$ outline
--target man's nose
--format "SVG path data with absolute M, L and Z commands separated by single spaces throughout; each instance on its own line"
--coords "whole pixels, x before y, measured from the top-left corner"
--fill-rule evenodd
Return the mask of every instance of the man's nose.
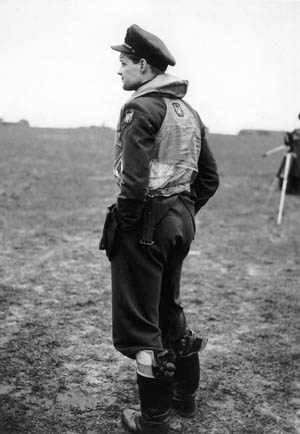
M 122 75 L 121 70 L 120 68 L 117 72 L 118 75 Z

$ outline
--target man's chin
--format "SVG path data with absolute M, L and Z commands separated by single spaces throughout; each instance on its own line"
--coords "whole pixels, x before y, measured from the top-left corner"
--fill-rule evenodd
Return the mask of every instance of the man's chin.
M 129 91 L 134 90 L 132 87 L 127 85 L 123 83 L 123 87 L 122 85 L 123 89 L 124 90 Z
M 140 86 L 131 84 L 126 84 L 124 81 L 122 84 L 122 88 L 127 91 L 134 91 Z

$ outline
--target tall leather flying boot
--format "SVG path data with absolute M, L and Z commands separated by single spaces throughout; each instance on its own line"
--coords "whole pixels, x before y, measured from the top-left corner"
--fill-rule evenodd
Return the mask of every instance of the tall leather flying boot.
M 172 400 L 174 364 L 166 361 L 162 364 L 164 365 L 157 366 L 157 369 L 153 371 L 157 378 L 148 378 L 138 373 L 137 378 L 140 400 L 140 404 L 141 410 L 139 411 L 128 409 L 124 410 L 122 416 L 122 421 L 129 432 L 143 434 L 169 434 L 169 416 Z
M 208 340 L 197 338 L 191 330 L 187 330 L 185 334 L 181 339 L 176 348 L 176 356 L 177 354 L 175 365 L 174 385 L 172 405 L 175 410 L 183 417 L 191 417 L 195 416 L 197 409 L 196 396 L 199 385 L 200 377 L 200 365 L 198 352 L 204 349 Z
M 196 394 L 199 386 L 200 376 L 200 366 L 198 352 L 187 357 L 178 357 L 176 363 L 175 378 L 172 406 L 182 417 L 191 417 L 195 416 L 197 410 L 196 399 Z

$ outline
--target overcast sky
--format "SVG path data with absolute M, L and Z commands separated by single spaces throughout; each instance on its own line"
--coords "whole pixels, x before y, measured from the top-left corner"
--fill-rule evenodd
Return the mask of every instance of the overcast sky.
M 204 122 L 212 132 L 236 133 L 243 128 L 286 130 L 294 128 L 299 124 L 297 117 L 300 110 L 300 0 L 70 0 L 0 0 L 0 116 L 9 122 L 25 118 L 34 126 L 72 127 L 104 124 L 114 128 L 121 106 L 131 95 L 122 89 L 120 78 L 117 74 L 119 67 L 118 53 L 110 49 L 111 45 L 123 42 L 127 28 L 134 23 L 156 34 L 164 40 L 177 62 L 176 67 L 169 67 L 168 73 L 189 80 L 189 90 L 186 98 L 199 112 Z

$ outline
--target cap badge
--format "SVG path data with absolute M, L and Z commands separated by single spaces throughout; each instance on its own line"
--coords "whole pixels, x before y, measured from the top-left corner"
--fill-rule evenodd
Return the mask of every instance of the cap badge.
M 177 115 L 177 116 L 182 117 L 184 117 L 184 112 L 180 104 L 176 102 L 173 102 L 172 105 Z
M 135 53 L 135 52 L 134 48 L 125 42 L 122 44 L 129 50 L 133 53 Z
M 134 115 L 134 111 L 133 109 L 129 109 L 125 111 L 125 115 L 123 119 L 124 123 L 128 124 L 131 123 L 132 120 Z

